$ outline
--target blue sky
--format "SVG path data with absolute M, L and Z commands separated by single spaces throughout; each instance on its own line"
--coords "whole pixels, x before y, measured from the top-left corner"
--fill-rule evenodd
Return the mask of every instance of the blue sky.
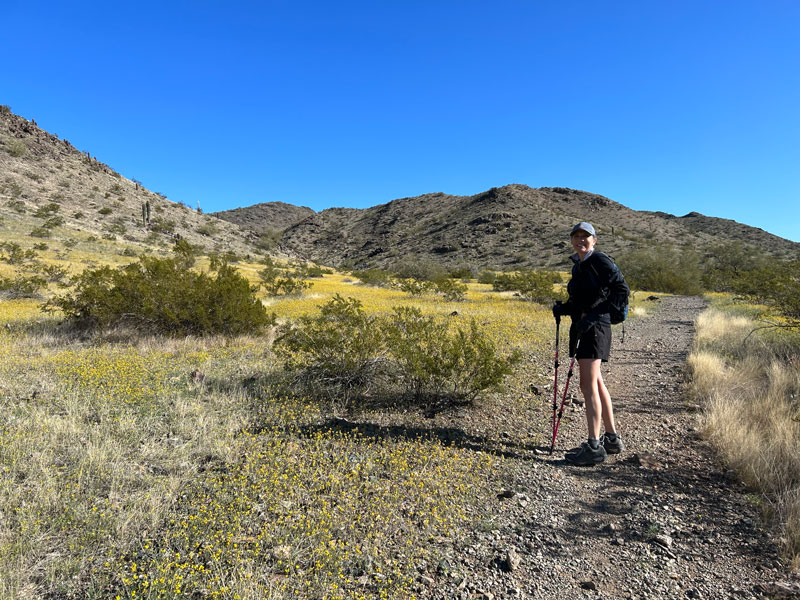
M 733 219 L 800 242 L 800 3 L 793 0 L 543 1 L 391 1 L 127 1 L 3 0 L 1 103 L 156 191 L 209 212 L 269 201 L 283 201 L 319 210 L 332 206 L 366 207 L 429 192 L 469 195 L 509 183 L 569 187 L 602 194 L 637 210 L 660 210 L 679 215 L 692 211 Z

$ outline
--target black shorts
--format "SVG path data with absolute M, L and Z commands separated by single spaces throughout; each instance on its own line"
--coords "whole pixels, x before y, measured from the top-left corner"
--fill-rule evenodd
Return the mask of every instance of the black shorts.
M 577 349 L 577 355 L 575 349 L 577 342 L 577 326 L 574 322 L 570 328 L 570 334 L 569 353 L 570 357 L 574 356 L 578 359 L 586 358 L 599 359 L 605 363 L 609 360 L 611 345 L 611 326 L 607 324 L 594 324 L 588 330 L 584 332 L 580 339 L 580 343 Z

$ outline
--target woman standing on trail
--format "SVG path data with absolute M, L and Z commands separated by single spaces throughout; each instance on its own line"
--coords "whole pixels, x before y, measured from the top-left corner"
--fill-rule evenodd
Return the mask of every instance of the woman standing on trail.
M 624 448 L 621 436 L 617 434 L 611 398 L 601 373 L 601 362 L 607 362 L 610 354 L 611 342 L 611 313 L 622 311 L 627 304 L 629 288 L 618 268 L 607 255 L 594 249 L 597 239 L 595 230 L 590 223 L 582 222 L 574 226 L 571 233 L 571 243 L 575 253 L 570 257 L 573 262 L 572 277 L 567 286 L 569 298 L 565 304 L 556 303 L 553 308 L 553 316 L 570 315 L 572 322 L 569 334 L 569 356 L 575 356 L 579 364 L 580 386 L 585 402 L 588 433 L 588 441 L 583 443 L 575 452 L 565 454 L 565 459 L 575 465 L 590 465 L 603 462 L 608 454 L 619 454 Z M 604 436 L 600 436 L 601 419 L 604 426 Z

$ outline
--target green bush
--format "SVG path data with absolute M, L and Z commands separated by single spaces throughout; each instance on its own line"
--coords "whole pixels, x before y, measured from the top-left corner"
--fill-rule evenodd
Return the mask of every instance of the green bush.
M 271 258 L 267 257 L 264 262 L 266 267 L 257 273 L 262 282 L 262 287 L 269 296 L 290 295 L 295 295 L 300 294 L 306 289 L 310 288 L 312 284 L 304 281 L 293 274 L 278 267 Z
M 5 139 L 5 150 L 12 156 L 16 157 L 20 157 L 24 156 L 27 152 L 27 147 L 23 140 L 19 140 L 10 138 Z
M 31 249 L 23 250 L 21 246 L 13 242 L 2 242 L 0 245 L 0 260 L 1 260 L 10 264 L 20 264 L 24 262 L 32 260 L 36 258 L 36 252 Z
M 414 279 L 420 281 L 437 281 L 447 277 L 449 274 L 445 268 L 439 264 L 428 259 L 419 258 L 407 259 L 396 264 L 392 269 L 396 276 L 401 279 Z
M 63 217 L 57 215 L 51 217 L 45 221 L 42 225 L 43 228 L 49 229 L 53 229 L 60 226 L 64 224 L 65 221 Z
M 759 267 L 746 271 L 741 272 L 738 277 L 734 279 L 732 284 L 734 291 L 747 297 L 758 303 L 767 304 L 789 320 L 792 326 L 800 326 L 800 260 L 788 261 L 773 260 Z
M 395 307 L 392 315 L 382 318 L 366 315 L 359 300 L 337 296 L 323 306 L 320 315 L 302 317 L 295 326 L 286 325 L 275 345 L 277 353 L 305 386 L 314 386 L 330 396 L 348 401 L 370 389 L 392 394 L 394 382 L 399 382 L 407 394 L 417 401 L 424 400 L 437 401 L 445 398 L 472 401 L 483 391 L 498 387 L 518 358 L 516 354 L 508 357 L 499 356 L 494 345 L 473 320 L 467 329 L 452 329 L 448 321 L 431 316 L 424 316 L 418 308 Z
M 495 291 L 517 291 L 523 297 L 528 300 L 539 303 L 547 304 L 559 299 L 563 299 L 564 293 L 555 290 L 554 285 L 562 280 L 558 273 L 547 271 L 522 270 L 514 273 L 501 273 L 496 275 L 492 284 Z
M 346 402 L 369 389 L 375 384 L 385 356 L 385 348 L 380 327 L 376 318 L 365 313 L 359 300 L 352 298 L 344 298 L 338 295 L 322 306 L 319 316 L 302 316 L 295 326 L 285 325 L 275 343 L 276 354 L 284 360 L 288 368 L 297 372 L 299 381 L 305 386 L 311 386 L 332 397 L 337 397 Z
M 32 237 L 41 238 L 48 238 L 51 236 L 51 232 L 49 228 L 41 226 L 42 227 L 36 227 L 28 234 Z
M 46 286 L 46 282 L 44 278 L 37 276 L 18 276 L 12 279 L 0 275 L 0 296 L 6 299 L 29 298 L 36 298 L 40 297 L 40 290 Z
M 240 334 L 258 331 L 274 322 L 274 315 L 269 315 L 262 304 L 255 296 L 247 280 L 226 263 L 212 265 L 215 275 L 190 271 L 180 260 L 169 258 L 142 257 L 139 261 L 114 270 L 107 266 L 85 271 L 74 280 L 75 288 L 72 293 L 52 300 L 46 304 L 46 308 L 56 307 L 61 309 L 67 317 L 92 325 L 107 327 L 126 322 L 154 331 L 173 335 Z
M 109 207 L 102 207 L 102 208 L 98 210 L 98 213 L 102 215 L 107 215 L 112 213 L 113 209 Z
M 375 268 L 358 271 L 352 271 L 351 275 L 355 277 L 365 284 L 380 287 L 391 287 L 394 281 L 392 273 L 383 269 Z
M 216 224 L 212 223 L 205 223 L 197 228 L 197 233 L 205 236 L 212 237 L 219 233 L 219 229 Z
M 26 211 L 26 207 L 24 202 L 20 200 L 9 200 L 6 205 L 16 212 L 20 214 L 25 214 Z
M 389 354 L 397 367 L 400 380 L 405 383 L 406 391 L 416 399 L 450 397 L 458 399 L 472 401 L 484 390 L 499 387 L 505 375 L 512 373 L 512 366 L 518 359 L 517 355 L 502 357 L 498 355 L 492 342 L 478 327 L 473 319 L 468 330 L 458 328 L 451 332 L 448 321 L 438 320 L 432 316 L 424 316 L 419 309 L 411 307 L 395 307 L 393 315 L 384 326 L 386 343 L 389 349 Z
M 423 281 L 412 278 L 401 278 L 396 280 L 396 285 L 400 290 L 413 296 L 419 296 L 433 292 L 436 288 L 436 284 L 431 281 Z
M 663 245 L 658 245 L 631 251 L 620 256 L 617 262 L 629 285 L 635 289 L 688 295 L 699 294 L 702 290 L 702 272 L 697 254 L 692 250 Z
M 324 275 L 333 273 L 332 269 L 326 269 L 318 265 L 310 264 L 302 264 L 295 267 L 294 274 L 296 277 L 303 278 L 320 278 Z
M 484 270 L 479 273 L 477 280 L 479 283 L 493 285 L 497 277 L 497 273 L 493 271 L 489 270 Z
M 462 301 L 465 299 L 467 288 L 468 286 L 454 279 L 446 278 L 436 282 L 436 292 L 441 295 L 447 301 Z
M 35 217 L 42 218 L 47 218 L 52 216 L 60 211 L 60 205 L 56 203 L 50 203 L 38 208 L 34 214 Z

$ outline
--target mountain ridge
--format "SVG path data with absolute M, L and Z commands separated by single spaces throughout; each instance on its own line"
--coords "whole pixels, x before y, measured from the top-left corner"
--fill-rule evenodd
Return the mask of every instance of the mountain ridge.
M 752 252 L 790 258 L 800 252 L 800 244 L 747 225 L 694 212 L 679 217 L 662 211 L 636 211 L 602 195 L 561 187 L 532 188 L 521 184 L 510 184 L 468 196 L 456 196 L 439 192 L 397 199 L 364 209 L 330 208 L 299 218 L 282 230 L 279 246 L 283 251 L 316 262 L 351 268 L 389 267 L 404 260 L 422 259 L 435 261 L 451 267 L 466 266 L 477 268 L 565 267 L 570 253 L 568 234 L 574 222 L 586 220 L 593 223 L 598 232 L 598 247 L 613 255 L 652 243 L 653 239 L 684 247 L 703 248 L 718 242 L 722 233 L 727 240 L 738 239 L 752 248 Z M 215 214 L 241 225 L 277 222 L 268 206 L 263 204 Z

